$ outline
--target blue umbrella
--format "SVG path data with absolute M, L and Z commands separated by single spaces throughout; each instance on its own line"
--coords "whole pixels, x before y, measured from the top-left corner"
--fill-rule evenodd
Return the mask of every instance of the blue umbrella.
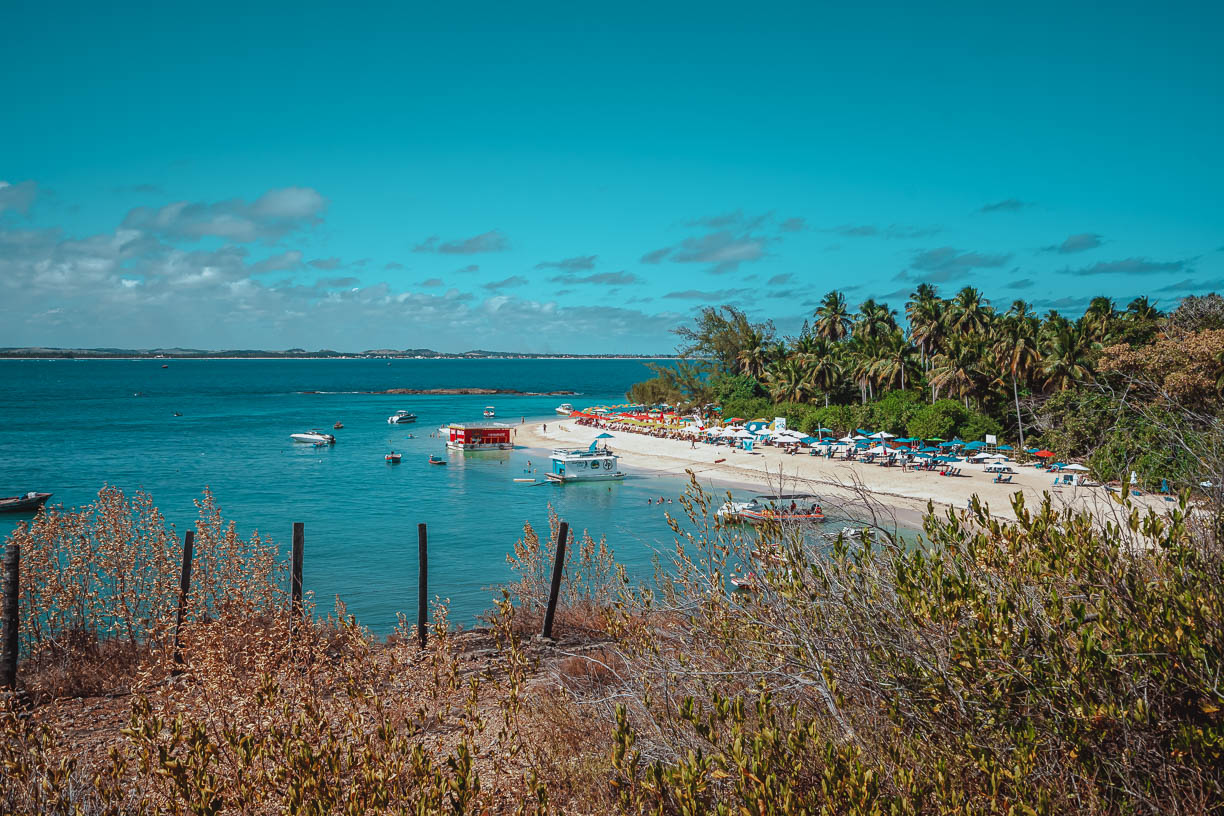
M 1009 445 L 1004 444 L 997 446 L 997 450 L 1009 450 L 1007 451 L 1013 450 L 1013 447 Z
M 935 447 L 927 446 L 920 449 L 921 452 L 930 453 L 936 453 L 939 449 Z
M 974 441 L 965 445 L 965 449 L 975 449 L 980 448 L 985 446 L 985 443 L 980 441 Z

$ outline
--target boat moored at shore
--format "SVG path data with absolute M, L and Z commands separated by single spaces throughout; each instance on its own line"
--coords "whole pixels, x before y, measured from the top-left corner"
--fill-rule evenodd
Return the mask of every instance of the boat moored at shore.
M 737 522 L 760 523 L 766 521 L 789 522 L 820 522 L 826 519 L 818 497 L 811 494 L 773 494 L 757 496 L 747 502 L 727 502 L 718 509 L 717 515 L 723 522 Z
M 566 483 L 584 481 L 604 481 L 624 478 L 625 474 L 618 469 L 618 456 L 605 447 L 600 448 L 593 443 L 589 448 L 571 449 L 554 449 L 551 454 L 551 470 L 546 475 L 549 480 L 558 483 Z
M 447 436 L 447 447 L 456 450 L 508 450 L 514 448 L 511 440 L 512 428 L 508 425 L 497 423 L 459 423 L 450 425 L 443 429 Z
M 322 432 L 317 429 L 313 429 L 309 431 L 291 434 L 291 438 L 296 442 L 308 444 L 323 445 L 334 445 L 336 440 L 334 435 Z

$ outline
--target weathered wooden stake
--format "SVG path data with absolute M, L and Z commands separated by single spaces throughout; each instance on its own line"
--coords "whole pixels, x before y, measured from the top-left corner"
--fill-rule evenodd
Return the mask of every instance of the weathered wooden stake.
M 291 605 L 293 612 L 299 616 L 303 614 L 303 596 L 302 577 L 304 554 L 304 523 L 294 521 L 292 531 L 291 581 Z
M 419 523 L 418 528 L 418 552 L 419 566 L 417 623 L 419 646 L 425 648 L 427 640 L 428 606 L 427 531 L 425 523 Z
M 4 560 L 3 591 L 3 605 L 0 614 L 0 624 L 3 628 L 2 637 L 0 644 L 0 688 L 16 689 L 18 653 L 18 616 L 19 570 L 20 548 L 18 544 L 10 541 L 6 549 Z
M 551 579 L 550 592 L 543 627 L 543 637 L 551 639 L 554 619 L 564 567 L 566 543 L 568 536 L 568 522 L 560 522 L 556 541 L 555 556 Z
M 182 664 L 181 643 L 181 629 L 184 621 L 190 588 L 195 531 L 186 531 L 184 537 L 184 546 L 182 559 L 181 576 L 174 640 L 174 662 L 177 666 Z

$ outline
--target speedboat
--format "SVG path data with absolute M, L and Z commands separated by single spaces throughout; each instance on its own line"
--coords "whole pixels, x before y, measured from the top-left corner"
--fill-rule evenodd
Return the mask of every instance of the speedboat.
M 296 442 L 311 444 L 318 446 L 335 444 L 335 435 L 325 433 L 316 429 L 313 429 L 308 432 L 297 433 L 291 434 L 291 438 Z
M 390 453 L 386 454 L 384 458 L 387 463 L 396 464 L 400 463 L 402 455 L 399 453 L 393 451 Z
M 416 414 L 404 410 L 400 410 L 393 415 L 388 417 L 387 422 L 390 424 L 398 424 L 411 423 L 417 420 Z
M 431 454 L 429 458 L 429 464 L 434 465 L 447 465 L 447 461 L 436 456 Z
M 35 511 L 43 505 L 52 494 L 30 491 L 21 496 L 7 497 L 0 497 L 0 513 L 18 513 Z
M 568 416 L 575 411 L 571 403 L 563 403 L 554 410 L 558 415 Z
M 494 406 L 487 406 L 483 412 L 483 416 L 487 418 L 491 418 L 495 416 L 495 411 Z
M 717 512 L 717 516 L 724 522 L 741 521 L 751 523 L 759 523 L 767 521 L 786 522 L 820 522 L 826 518 L 817 496 L 809 494 L 776 494 L 758 496 L 747 502 L 726 502 Z

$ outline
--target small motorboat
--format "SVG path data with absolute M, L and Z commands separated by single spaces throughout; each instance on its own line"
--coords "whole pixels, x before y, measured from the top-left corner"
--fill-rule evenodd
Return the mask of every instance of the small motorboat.
M 167 369 L 169 367 L 168 364 L 164 364 L 160 367 L 163 369 Z
M 417 419 L 417 415 L 408 411 L 400 410 L 393 415 L 387 418 L 387 422 L 390 424 L 402 424 L 415 422 Z
M 447 465 L 447 461 L 432 454 L 431 454 L 429 458 L 429 464 L 434 465 Z
M 729 577 L 729 581 L 736 591 L 750 592 L 757 590 L 757 580 L 754 572 L 743 572 L 741 573 L 733 574 Z
M 487 406 L 483 412 L 483 416 L 487 418 L 491 418 L 495 416 L 495 411 L 494 406 Z
M 335 444 L 335 436 L 315 429 L 313 429 L 308 432 L 304 432 L 291 434 L 291 438 L 297 442 L 311 444 L 318 446 L 331 445 Z
M 0 497 L 0 513 L 15 513 L 34 512 L 43 505 L 52 494 L 31 491 L 21 496 L 7 497 Z
M 386 462 L 392 464 L 397 464 L 401 462 L 401 454 L 393 451 L 384 456 Z
M 816 496 L 809 494 L 775 494 L 758 496 L 747 502 L 726 502 L 719 508 L 716 515 L 723 523 L 736 522 L 759 523 L 768 521 L 779 522 L 819 522 L 824 520 L 825 516 Z
M 572 404 L 568 403 L 563 403 L 554 410 L 559 415 L 567 416 L 571 415 L 574 411 Z
M 342 429 L 344 427 L 342 422 L 338 421 L 334 423 L 333 428 L 334 429 L 339 430 L 337 429 Z

